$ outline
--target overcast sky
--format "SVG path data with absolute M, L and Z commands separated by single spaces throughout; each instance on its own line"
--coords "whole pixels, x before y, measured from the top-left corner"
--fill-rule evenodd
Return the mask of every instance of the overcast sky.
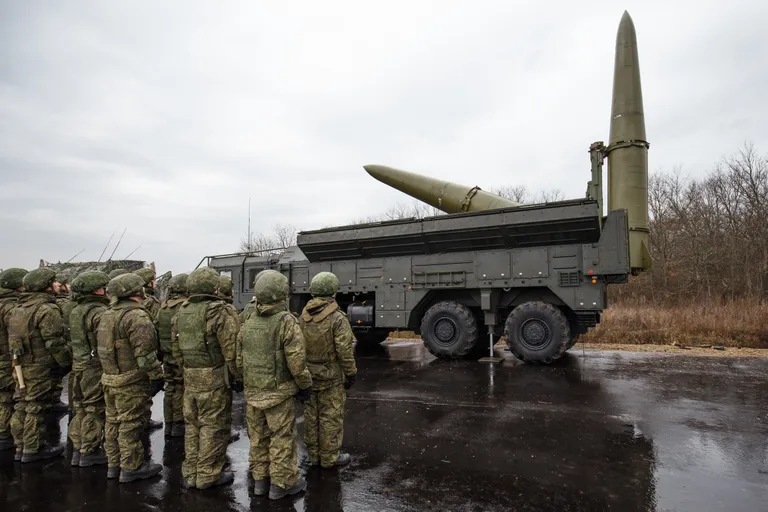
M 248 198 L 252 197 L 253 231 L 269 231 L 276 222 L 313 230 L 379 213 L 409 198 L 368 177 L 361 165 L 375 162 L 484 188 L 522 183 L 532 190 L 558 188 L 569 198 L 582 197 L 589 177 L 588 145 L 595 140 L 607 140 L 616 31 L 624 8 L 621 2 L 523 1 L 288 2 L 94 1 L 43 2 L 6 0 L 0 4 L 0 229 L 1 233 L 0 268 L 37 266 L 39 260 L 64 261 L 85 248 L 77 260 L 97 259 L 112 232 L 128 229 L 114 258 L 121 258 L 140 245 L 133 257 L 156 262 L 159 270 L 188 271 L 205 255 L 236 251 L 246 231 Z M 681 165 L 691 175 L 702 175 L 748 140 L 768 154 L 768 38 L 764 35 L 768 1 L 671 1 L 631 2 L 630 12 L 637 28 L 651 171 Z

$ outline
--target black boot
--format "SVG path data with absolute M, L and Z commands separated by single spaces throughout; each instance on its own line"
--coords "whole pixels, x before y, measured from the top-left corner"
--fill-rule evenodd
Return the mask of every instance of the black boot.
M 63 453 L 65 449 L 65 445 L 60 445 L 58 446 L 46 446 L 41 449 L 35 453 L 23 453 L 21 460 L 22 463 L 26 463 L 44 460 L 59 456 Z
M 0 439 L 0 451 L 7 450 L 13 448 L 14 446 L 13 437 L 9 437 L 4 439 Z
M 128 470 L 122 469 L 120 473 L 119 482 L 122 483 L 128 483 L 137 480 L 150 478 L 158 474 L 162 471 L 163 467 L 161 464 L 153 464 L 149 462 L 144 462 L 137 470 Z
M 81 454 L 79 450 L 73 450 L 71 461 L 71 466 L 74 467 L 79 467 L 81 458 Z
M 58 402 L 53 403 L 50 409 L 51 412 L 55 414 L 62 414 L 68 412 L 69 408 L 68 404 L 64 403 L 60 401 L 56 401 Z
M 185 435 L 185 423 L 183 422 L 174 422 L 172 427 L 171 434 L 172 437 L 184 437 Z
M 234 474 L 231 472 L 222 472 L 219 477 L 216 481 L 204 484 L 197 484 L 197 488 L 201 490 L 207 489 L 211 487 L 227 485 L 232 483 L 234 479 Z
M 351 455 L 347 453 L 340 453 L 336 461 L 333 465 L 329 466 L 323 466 L 323 468 L 329 469 L 331 468 L 345 466 L 351 462 Z
M 103 465 L 108 463 L 108 459 L 105 453 L 100 450 L 81 455 L 79 465 L 81 467 L 89 467 L 97 465 Z
M 253 494 L 257 496 L 264 496 L 269 492 L 270 488 L 270 482 L 269 478 L 261 480 L 253 480 Z
M 145 431 L 151 431 L 163 428 L 163 422 L 152 420 L 150 419 L 147 424 L 145 428 Z
M 306 488 L 306 480 L 299 478 L 295 485 L 287 489 L 281 487 L 274 484 L 271 484 L 269 492 L 269 499 L 275 500 L 304 491 Z
M 120 476 L 121 468 L 118 466 L 109 466 L 107 472 L 107 479 L 116 479 Z

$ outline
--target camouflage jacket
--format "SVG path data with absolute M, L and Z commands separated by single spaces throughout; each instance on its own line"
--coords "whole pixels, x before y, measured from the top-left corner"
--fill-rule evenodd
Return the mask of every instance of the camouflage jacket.
M 230 385 L 232 380 L 241 380 L 241 373 L 236 364 L 237 339 L 239 327 L 238 316 L 225 303 L 213 296 L 203 295 L 191 295 L 180 307 L 171 322 L 171 338 L 175 341 L 172 345 L 173 355 L 179 366 L 183 367 L 185 388 L 194 391 L 209 391 Z M 204 333 L 190 332 L 180 328 L 180 316 L 189 314 L 185 311 L 192 308 L 196 304 L 206 304 L 204 311 Z M 190 364 L 189 358 L 194 358 L 194 364 Z
M 90 368 L 101 368 L 98 357 L 97 334 L 101 315 L 107 310 L 109 299 L 104 296 L 88 294 L 78 297 L 70 318 L 74 322 L 70 327 L 70 334 L 73 359 L 73 370 L 78 371 Z
M 337 302 L 331 298 L 313 298 L 305 307 L 299 319 L 299 323 L 305 342 L 307 353 L 307 365 L 312 375 L 313 389 L 327 389 L 336 385 L 343 384 L 345 377 L 355 375 L 357 371 L 354 356 L 352 330 L 345 314 L 339 310 Z
M 157 341 L 155 327 L 147 311 L 134 301 L 127 299 L 120 299 L 101 315 L 97 333 L 98 351 L 103 370 L 102 383 L 107 386 L 120 387 L 147 379 L 154 380 L 162 378 L 162 367 L 156 352 Z
M 176 339 L 171 333 L 171 322 L 180 306 L 186 301 L 187 297 L 179 294 L 173 294 L 161 303 L 158 313 L 157 319 L 158 337 L 160 349 L 164 356 L 173 353 L 172 345 Z
M 58 365 L 64 367 L 71 365 L 71 353 L 64 338 L 62 315 L 53 295 L 45 292 L 23 292 L 19 297 L 18 301 L 8 317 L 8 328 L 9 348 L 12 354 L 18 355 L 21 366 L 35 365 L 54 367 Z
M 158 314 L 161 304 L 158 298 L 154 295 L 154 291 L 150 289 L 145 289 L 145 297 L 142 302 L 142 306 L 149 312 L 149 315 L 154 324 L 157 325 L 158 318 Z
M 256 313 L 257 302 L 255 298 L 256 297 L 252 298 L 239 315 L 241 325 L 245 323 L 245 322 L 252 314 Z
M 76 302 L 69 294 L 60 294 L 56 296 L 56 303 L 59 307 L 61 311 L 64 328 L 64 337 L 68 344 L 71 342 L 69 319 L 70 315 L 76 304 Z
M 19 297 L 20 293 L 13 290 L 9 290 L 0 288 L 0 372 L 11 368 L 11 359 L 8 341 L 8 322 L 11 311 L 15 306 Z
M 245 387 L 245 396 L 249 405 L 261 409 L 266 409 L 276 406 L 297 393 L 299 388 L 306 389 L 312 387 L 312 380 L 311 375 L 306 365 L 306 351 L 303 338 L 297 321 L 291 314 L 282 316 L 280 325 L 275 333 L 276 343 L 284 357 L 288 369 L 294 379 L 278 384 L 275 390 L 267 391 Z M 246 334 L 246 323 L 243 323 L 238 334 L 237 366 L 245 380 L 245 373 L 249 372 L 249 368 L 243 366 L 243 350 L 248 350 L 248 344 L 257 342 Z M 284 303 L 269 305 L 256 305 L 253 316 L 267 316 L 287 309 Z

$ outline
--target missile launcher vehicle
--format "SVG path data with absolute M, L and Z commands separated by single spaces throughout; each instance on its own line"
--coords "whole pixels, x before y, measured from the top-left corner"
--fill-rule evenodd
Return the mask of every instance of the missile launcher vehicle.
M 459 358 L 476 354 L 493 346 L 495 337 L 504 336 L 512 353 L 524 362 L 546 364 L 555 361 L 576 342 L 579 336 L 598 324 L 607 305 L 607 285 L 627 283 L 629 276 L 650 268 L 648 248 L 647 152 L 635 29 L 629 14 L 625 12 L 618 29 L 609 146 L 597 141 L 589 147 L 592 175 L 585 198 L 539 204 L 518 204 L 478 189 L 377 165 L 364 166 L 369 175 L 447 213 L 423 219 L 409 219 L 336 227 L 298 233 L 297 246 L 273 255 L 235 254 L 204 257 L 208 265 L 231 276 L 235 285 L 234 305 L 242 309 L 252 297 L 254 278 L 262 269 L 276 269 L 288 277 L 291 288 L 290 309 L 298 313 L 309 300 L 309 282 L 320 271 L 335 272 L 341 284 L 336 299 L 347 314 L 358 342 L 381 342 L 394 330 L 411 330 L 420 334 L 427 349 L 439 358 Z M 603 162 L 608 159 L 608 212 L 603 212 Z

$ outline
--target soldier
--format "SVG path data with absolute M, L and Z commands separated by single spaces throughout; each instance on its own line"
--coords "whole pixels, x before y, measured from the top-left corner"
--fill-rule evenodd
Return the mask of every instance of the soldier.
M 105 408 L 104 395 L 101 379 L 103 371 L 98 356 L 97 331 L 100 319 L 109 304 L 105 289 L 110 280 L 106 273 L 99 271 L 89 271 L 81 274 L 72 281 L 72 290 L 79 295 L 71 315 L 70 331 L 73 360 L 73 369 L 70 375 L 70 401 L 74 414 L 69 424 L 68 433 L 73 445 L 72 466 L 87 467 L 95 465 L 107 464 L 107 457 L 103 450 L 102 441 L 105 422 Z
M 175 355 L 184 373 L 185 460 L 182 464 L 182 474 L 186 487 L 202 489 L 231 483 L 234 478 L 233 472 L 223 471 L 231 428 L 232 395 L 230 383 L 241 379 L 236 364 L 236 354 L 238 330 L 238 317 L 216 295 L 218 284 L 218 275 L 215 270 L 205 267 L 193 271 L 187 279 L 187 291 L 189 298 L 181 305 L 172 321 L 171 336 L 178 339 Z
M 133 273 L 139 276 L 144 282 L 144 298 L 141 305 L 147 310 L 152 321 L 157 329 L 158 315 L 160 307 L 160 302 L 155 296 L 155 271 L 150 268 L 146 267 L 138 270 Z M 149 431 L 161 428 L 163 427 L 163 422 L 151 419 L 153 401 L 149 400 L 146 405 L 145 416 L 145 429 Z M 159 351 L 160 347 L 156 345 L 155 349 Z M 162 352 L 159 352 L 159 356 L 162 357 Z
M 248 318 L 256 311 L 256 307 L 257 303 L 255 294 L 240 314 L 240 320 L 242 326 Z M 256 274 L 254 281 L 254 285 L 261 275 L 263 275 L 267 270 L 263 270 Z
M 312 376 L 313 385 L 309 400 L 305 403 L 304 414 L 305 423 L 304 438 L 311 464 L 329 468 L 348 464 L 351 459 L 349 454 L 340 452 L 343 436 L 344 410 L 347 390 L 355 383 L 357 370 L 354 358 L 352 330 L 345 314 L 340 310 L 334 298 L 339 286 L 338 278 L 330 272 L 320 272 L 311 280 L 309 291 L 313 297 L 304 308 L 299 320 L 306 347 L 308 367 Z
M 120 484 L 157 475 L 162 469 L 162 465 L 143 462 L 145 453 L 140 438 L 140 434 L 145 425 L 143 417 L 146 410 L 146 403 L 162 389 L 164 383 L 161 364 L 157 358 L 156 349 L 157 344 L 156 331 L 147 311 L 142 307 L 144 280 L 135 274 L 127 273 L 110 280 L 107 289 L 110 296 L 110 308 L 101 315 L 97 332 L 98 354 L 104 372 L 102 376 L 106 409 L 105 448 L 108 459 L 107 479 L 119 478 Z
M 58 285 L 55 272 L 49 268 L 41 267 L 30 272 L 23 277 L 24 290 L 10 314 L 8 322 L 9 346 L 12 357 L 16 357 L 20 363 L 25 389 L 20 389 L 21 382 L 17 381 L 19 396 L 11 422 L 13 436 L 16 447 L 16 460 L 26 463 L 58 456 L 64 451 L 65 445 L 49 446 L 44 442 L 45 424 L 45 415 L 51 407 L 52 377 L 66 375 L 71 370 L 71 354 L 64 339 L 63 323 L 60 309 L 56 306 L 55 295 Z
M 165 437 L 184 437 L 183 397 L 184 393 L 183 374 L 181 367 L 173 354 L 173 344 L 178 341 L 171 334 L 171 321 L 178 309 L 187 297 L 186 282 L 188 274 L 178 274 L 170 279 L 168 283 L 169 297 L 161 304 L 158 315 L 158 334 L 165 381 L 164 404 Z
M 241 323 L 239 315 L 236 308 L 232 305 L 233 299 L 233 282 L 229 276 L 221 275 L 218 280 L 217 296 L 225 303 L 225 307 L 238 319 L 238 332 Z M 230 444 L 240 439 L 240 432 L 232 432 L 229 438 L 229 442 Z M 238 389 L 237 391 L 242 391 L 242 389 Z
M 155 295 L 155 281 L 156 275 L 155 271 L 148 267 L 146 267 L 135 271 L 134 273 L 142 278 L 145 282 L 144 289 L 145 297 L 142 303 L 143 307 L 148 311 L 153 322 L 157 322 L 157 318 L 160 306 L 160 301 Z
M 13 397 L 15 385 L 12 364 L 8 342 L 8 322 L 11 311 L 15 306 L 20 295 L 23 290 L 23 277 L 27 274 L 26 270 L 19 268 L 9 268 L 0 274 L 0 451 L 15 447 L 11 433 L 11 419 L 13 412 Z
M 56 273 L 56 280 L 59 284 L 59 289 L 56 295 L 56 303 L 59 307 L 61 311 L 64 328 L 64 337 L 67 344 L 71 348 L 71 342 L 69 321 L 69 317 L 75 305 L 75 301 L 70 295 L 70 274 L 66 271 L 62 271 Z M 66 413 L 71 407 L 60 400 L 63 390 L 63 377 L 55 376 L 53 379 L 53 387 L 51 412 L 56 413 Z M 71 387 L 70 385 L 69 400 L 71 404 Z
M 287 299 L 289 290 L 287 277 L 275 271 L 267 271 L 256 280 L 254 291 L 258 303 L 254 314 L 249 317 L 241 328 L 238 338 L 238 367 L 243 374 L 247 407 L 246 419 L 250 441 L 250 470 L 254 483 L 253 492 L 257 495 L 265 495 L 268 489 L 270 499 L 277 499 L 303 491 L 306 487 L 306 480 L 299 478 L 297 453 L 295 444 L 296 432 L 295 406 L 294 395 L 301 400 L 307 400 L 313 381 L 306 365 L 304 341 L 297 320 L 288 312 Z
M 114 269 L 108 273 L 110 280 L 120 275 L 128 273 L 128 270 L 120 268 L 116 269 Z

